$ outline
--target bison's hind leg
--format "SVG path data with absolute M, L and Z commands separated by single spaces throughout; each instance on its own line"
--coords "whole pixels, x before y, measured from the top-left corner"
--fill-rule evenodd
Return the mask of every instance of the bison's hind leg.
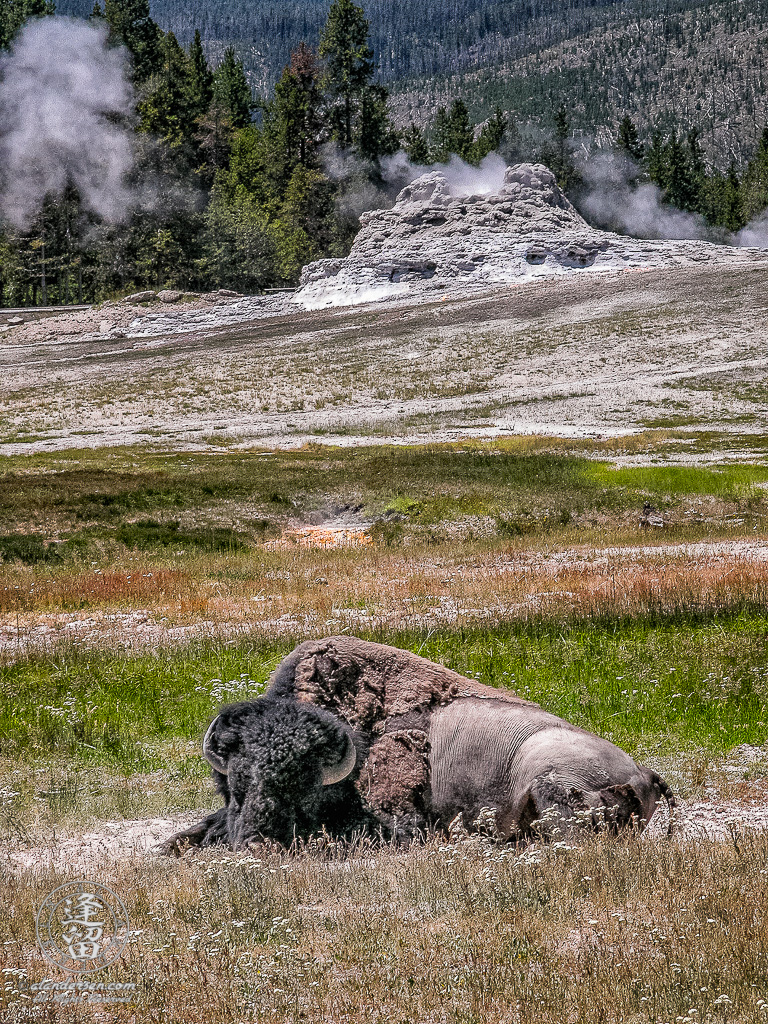
M 535 780 L 529 789 L 518 819 L 518 833 L 524 835 L 534 834 L 546 837 L 572 832 L 577 829 L 587 828 L 600 830 L 606 828 L 610 831 L 616 833 L 626 828 L 642 828 L 644 824 L 644 805 L 631 784 L 612 785 L 597 791 L 588 791 L 569 786 L 549 777 Z
M 529 789 L 517 818 L 516 834 L 520 836 L 529 836 L 533 834 L 547 836 L 568 831 L 591 816 L 592 803 L 581 790 L 564 785 L 553 779 L 546 777 L 534 781 Z

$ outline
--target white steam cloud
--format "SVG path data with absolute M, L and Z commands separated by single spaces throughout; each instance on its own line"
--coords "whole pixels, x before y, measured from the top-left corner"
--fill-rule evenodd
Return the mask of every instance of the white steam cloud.
M 412 162 L 404 151 L 380 159 L 380 174 L 385 188 L 376 187 L 370 180 L 372 165 L 360 159 L 349 151 L 342 150 L 333 142 L 321 147 L 321 158 L 325 172 L 332 180 L 345 182 L 346 186 L 337 202 L 339 209 L 349 216 L 359 216 L 366 211 L 391 207 L 396 194 L 408 184 L 425 173 L 438 170 L 445 176 L 448 189 L 453 196 L 484 195 L 499 191 L 503 184 L 506 164 L 503 158 L 496 152 L 490 153 L 475 167 L 453 154 L 447 163 L 424 165 Z
M 641 238 L 662 239 L 712 239 L 712 232 L 704 218 L 697 214 L 680 211 L 663 203 L 661 190 L 653 183 L 636 184 L 641 171 L 637 164 L 625 154 L 598 151 L 580 164 L 579 171 L 587 190 L 579 200 L 579 208 L 594 224 L 602 228 Z
M 133 94 L 126 76 L 125 51 L 106 47 L 106 29 L 83 21 L 60 17 L 50 17 L 28 23 L 15 41 L 11 52 L 0 60 L 0 215 L 19 230 L 29 226 L 47 194 L 60 194 L 71 182 L 80 194 L 84 207 L 107 220 L 120 221 L 126 214 L 131 197 L 125 179 L 134 162 L 130 132 L 118 122 L 132 113 Z
M 737 233 L 736 233 L 733 239 L 734 244 L 745 247 L 759 247 L 763 248 L 768 247 L 768 211 L 764 211 Z
M 761 214 L 740 231 L 732 233 L 725 229 L 710 226 L 701 215 L 679 210 L 664 203 L 661 190 L 653 183 L 636 183 L 642 172 L 638 165 L 627 155 L 613 152 L 596 152 L 579 163 L 579 171 L 587 189 L 578 202 L 580 211 L 598 227 L 641 238 L 702 240 L 742 247 L 768 247 L 768 210 Z
M 399 190 L 421 175 L 433 171 L 439 171 L 444 174 L 448 190 L 456 197 L 491 194 L 499 191 L 504 183 L 506 163 L 498 153 L 494 152 L 487 154 L 478 166 L 470 165 L 456 155 L 452 155 L 447 163 L 441 164 L 421 165 L 412 163 L 405 152 L 400 151 L 392 156 L 384 157 L 381 162 L 382 174 L 385 180 Z

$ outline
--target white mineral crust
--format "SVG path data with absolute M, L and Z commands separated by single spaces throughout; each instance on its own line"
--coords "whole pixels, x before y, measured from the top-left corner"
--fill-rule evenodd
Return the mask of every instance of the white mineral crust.
M 591 228 L 560 190 L 552 172 L 541 164 L 523 164 L 507 167 L 503 185 L 497 193 L 474 195 L 452 195 L 445 175 L 438 170 L 426 173 L 403 188 L 391 209 L 366 212 L 360 217 L 361 227 L 348 258 L 315 261 L 304 268 L 295 300 L 306 308 L 352 304 L 440 289 L 464 291 L 556 274 L 700 264 L 765 262 L 767 249 L 740 248 L 695 240 L 645 240 Z

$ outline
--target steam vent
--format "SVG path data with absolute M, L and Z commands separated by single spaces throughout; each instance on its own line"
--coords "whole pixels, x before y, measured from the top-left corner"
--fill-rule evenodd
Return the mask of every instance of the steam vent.
M 360 217 L 362 227 L 347 258 L 320 260 L 304 268 L 297 300 L 308 308 L 356 303 L 439 289 L 461 292 L 555 274 L 707 263 L 749 263 L 768 259 L 766 249 L 738 248 L 699 241 L 665 241 L 637 239 L 591 228 L 561 192 L 551 171 L 543 165 L 522 163 L 506 168 L 503 185 L 496 193 L 459 195 L 451 191 L 445 173 L 433 170 L 414 180 L 400 192 L 392 209 L 367 212 Z

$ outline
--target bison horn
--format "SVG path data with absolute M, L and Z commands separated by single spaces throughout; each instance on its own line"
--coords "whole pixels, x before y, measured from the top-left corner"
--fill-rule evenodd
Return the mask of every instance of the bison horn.
M 202 747 L 203 755 L 213 768 L 220 773 L 226 775 L 228 771 L 226 762 L 215 752 L 210 747 L 210 742 L 214 729 L 218 720 L 218 716 L 210 725 L 204 737 Z
M 348 734 L 345 734 L 347 743 L 344 754 L 339 761 L 331 765 L 324 765 L 322 769 L 322 784 L 325 786 L 331 785 L 340 781 L 347 777 L 354 767 L 356 760 L 356 750 L 351 738 Z

